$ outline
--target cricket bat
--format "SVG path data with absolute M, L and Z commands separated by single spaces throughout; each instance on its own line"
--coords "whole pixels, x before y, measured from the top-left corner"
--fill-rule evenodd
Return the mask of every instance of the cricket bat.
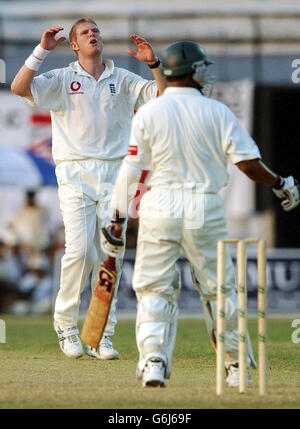
M 92 348 L 97 348 L 102 337 L 109 313 L 112 299 L 117 278 L 116 262 L 114 257 L 110 256 L 105 260 L 101 264 L 98 277 L 91 299 L 81 333 L 81 339 Z M 120 237 L 122 233 L 122 228 L 120 225 L 120 229 L 116 231 L 116 237 Z

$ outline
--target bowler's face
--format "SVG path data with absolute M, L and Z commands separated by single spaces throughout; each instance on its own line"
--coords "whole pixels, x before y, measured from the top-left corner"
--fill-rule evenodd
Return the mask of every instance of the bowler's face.
M 98 55 L 102 53 L 103 44 L 102 43 L 102 39 L 99 28 L 93 23 L 85 22 L 87 23 L 82 23 L 77 27 L 76 32 L 76 41 L 71 42 L 71 48 L 75 50 L 79 54 L 85 56 L 92 56 L 96 54 Z

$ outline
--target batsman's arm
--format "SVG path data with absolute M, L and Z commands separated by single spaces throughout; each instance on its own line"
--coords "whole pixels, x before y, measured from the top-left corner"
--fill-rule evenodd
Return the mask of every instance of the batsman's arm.
M 117 179 L 114 188 L 111 201 L 110 206 L 115 214 L 108 225 L 102 225 L 101 232 L 101 247 L 104 253 L 108 254 L 111 257 L 117 258 L 118 253 L 124 250 L 124 244 L 123 239 L 118 237 L 116 233 L 118 232 L 118 227 L 121 227 L 127 217 L 129 201 L 133 198 L 136 192 L 142 172 L 142 170 L 124 161 L 123 161 L 119 171 Z
M 61 37 L 56 40 L 55 37 L 57 33 L 63 29 L 63 27 L 51 27 L 44 32 L 42 36 L 40 44 L 36 46 L 32 54 L 26 59 L 25 63 L 18 72 L 13 81 L 11 85 L 11 91 L 15 94 L 24 97 L 29 96 L 33 96 L 30 88 L 36 73 L 51 50 L 57 47 L 61 43 L 67 39 L 65 37 Z
M 130 141 L 127 155 L 124 159 L 120 168 L 113 192 L 110 207 L 115 211 L 117 209 L 121 217 L 127 216 L 129 202 L 135 197 L 143 170 L 152 170 L 152 155 L 148 137 L 149 133 L 147 132 L 148 124 L 145 123 L 144 116 L 144 105 L 137 112 L 132 121 Z
M 235 164 L 238 168 L 252 180 L 256 182 L 262 183 L 274 187 L 276 184 L 279 176 L 274 173 L 263 164 L 260 159 L 254 159 L 250 160 L 247 160 L 239 162 Z
M 274 173 L 269 168 L 264 165 L 260 159 L 254 159 L 239 162 L 235 164 L 238 168 L 252 180 L 257 182 L 272 186 L 272 189 L 274 193 L 279 199 L 283 200 L 281 205 L 284 211 L 289 211 L 297 207 L 300 202 L 300 187 L 297 180 L 290 176 L 284 178 Z
M 120 239 L 116 234 L 118 227 L 122 226 L 127 216 L 129 203 L 134 197 L 138 188 L 140 179 L 142 174 L 142 169 L 127 162 L 123 161 L 119 171 L 117 179 L 114 188 L 111 201 L 110 206 L 115 214 L 108 225 L 102 225 L 101 232 L 101 247 L 103 252 L 114 258 L 122 251 L 124 250 L 124 243 L 122 238 Z
M 127 162 L 123 161 L 119 171 L 117 179 L 114 188 L 110 206 L 114 211 L 118 213 L 120 218 L 124 218 L 127 217 L 128 207 L 130 199 L 134 198 L 139 182 L 142 173 L 142 169 Z

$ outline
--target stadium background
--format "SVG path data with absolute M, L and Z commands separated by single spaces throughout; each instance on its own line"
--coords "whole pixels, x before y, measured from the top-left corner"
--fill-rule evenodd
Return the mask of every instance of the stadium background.
M 178 40 L 194 40 L 203 45 L 214 62 L 213 70 L 217 84 L 212 96 L 223 101 L 234 111 L 257 142 L 266 164 L 283 176 L 293 175 L 299 178 L 299 151 L 300 131 L 298 120 L 299 79 L 297 69 L 298 65 L 300 33 L 300 5 L 296 0 L 283 2 L 273 0 L 255 1 L 189 1 L 184 3 L 176 1 L 112 1 L 78 1 L 0 1 L 0 288 L 0 312 L 17 314 L 50 313 L 59 283 L 59 269 L 63 248 L 63 233 L 51 158 L 51 131 L 49 113 L 30 109 L 24 100 L 10 93 L 10 84 L 16 73 L 39 40 L 43 31 L 51 25 L 62 25 L 67 35 L 71 25 L 79 16 L 90 16 L 98 22 L 104 38 L 104 56 L 112 58 L 117 66 L 126 68 L 147 78 L 152 78 L 147 67 L 128 55 L 126 50 L 132 47 L 128 34 L 137 33 L 149 40 L 158 54 L 171 43 Z M 266 238 L 268 249 L 269 310 L 276 312 L 300 312 L 300 243 L 299 208 L 290 213 L 283 212 L 278 201 L 267 187 L 253 184 L 229 164 L 232 175 L 228 187 L 222 192 L 226 202 L 229 234 L 241 238 L 251 235 Z M 119 296 L 118 311 L 135 313 L 135 297 L 131 288 L 137 220 L 130 220 L 128 231 L 128 250 L 125 258 Z M 197 293 L 193 289 L 187 261 L 182 257 L 179 262 L 183 283 L 180 304 L 181 312 L 199 312 L 201 308 Z M 49 55 L 39 72 L 65 66 L 76 59 L 65 42 Z M 23 210 L 27 191 L 35 191 L 37 205 L 41 207 L 39 219 L 46 219 L 39 228 L 30 221 L 26 226 L 26 216 L 20 216 L 19 210 Z M 250 261 L 248 270 L 249 306 L 255 308 L 256 270 L 254 250 L 249 250 Z M 82 296 L 81 312 L 84 316 L 89 297 L 88 286 Z M 27 242 L 29 228 L 33 230 Z

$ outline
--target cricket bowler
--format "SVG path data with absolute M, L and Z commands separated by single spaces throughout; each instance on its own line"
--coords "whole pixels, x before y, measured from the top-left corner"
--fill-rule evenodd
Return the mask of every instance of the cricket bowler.
M 131 49 L 127 52 L 140 61 L 146 62 L 153 72 L 155 80 L 149 81 L 129 71 L 114 66 L 113 61 L 102 57 L 103 45 L 101 32 L 96 22 L 88 18 L 81 18 L 74 23 L 69 34 L 70 47 L 79 58 L 66 67 L 52 70 L 36 76 L 37 71 L 54 48 L 67 39 L 59 36 L 62 27 L 51 27 L 43 33 L 40 43 L 26 60 L 24 65 L 18 72 L 11 85 L 12 92 L 27 99 L 32 107 L 50 110 L 52 125 L 52 141 L 53 157 L 56 167 L 60 205 L 65 229 L 65 253 L 62 259 L 61 268 L 60 288 L 55 303 L 54 324 L 61 350 L 70 358 L 80 358 L 84 352 L 77 326 L 80 296 L 93 269 L 92 286 L 95 285 L 101 261 L 107 256 L 101 252 L 100 239 L 100 230 L 102 222 L 108 222 L 111 217 L 108 209 L 112 190 L 119 168 L 128 148 L 131 121 L 136 109 L 163 92 L 166 83 L 160 72 L 158 59 L 155 55 L 151 46 L 146 40 L 136 35 L 131 35 L 131 39 L 137 48 L 137 52 Z M 85 353 L 100 359 L 118 359 L 118 353 L 113 347 L 110 338 L 115 332 L 117 291 L 124 251 L 118 255 L 117 264 L 118 277 L 108 320 L 99 346 L 95 348 L 85 346 Z M 127 228 L 123 227 L 123 238 Z

